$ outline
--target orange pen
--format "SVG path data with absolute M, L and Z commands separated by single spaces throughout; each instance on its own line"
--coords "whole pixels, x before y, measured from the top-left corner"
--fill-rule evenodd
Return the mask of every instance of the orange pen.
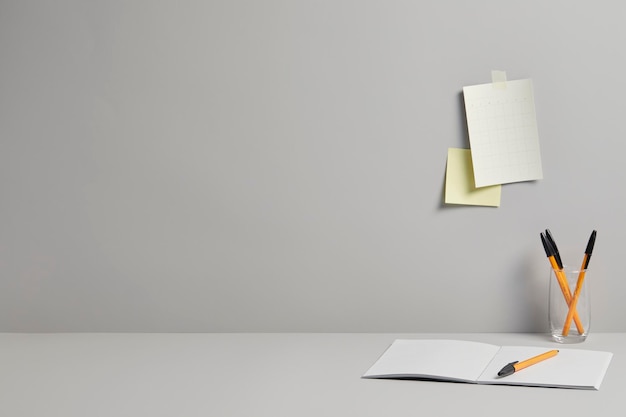
M 542 232 L 540 235 L 544 249 L 554 271 L 559 285 L 567 305 L 570 306 L 572 298 L 571 292 L 566 278 L 563 273 L 562 269 L 558 264 L 555 255 L 556 251 L 554 247 Z M 573 319 L 580 334 L 584 334 L 584 328 L 575 309 L 572 311 Z
M 504 377 L 510 375 L 527 367 L 557 355 L 559 351 L 557 350 L 551 350 L 544 353 L 523 361 L 521 362 L 516 361 L 508 364 L 501 369 L 498 373 L 498 377 Z
M 586 272 L 591 256 L 596 237 L 596 230 L 593 230 L 588 242 L 578 278 L 577 283 L 571 303 L 569 305 L 569 310 L 564 325 L 562 333 L 563 336 L 568 336 L 571 321 L 576 311 L 576 307 L 582 288 Z M 579 333 L 582 334 L 582 333 L 579 328 Z

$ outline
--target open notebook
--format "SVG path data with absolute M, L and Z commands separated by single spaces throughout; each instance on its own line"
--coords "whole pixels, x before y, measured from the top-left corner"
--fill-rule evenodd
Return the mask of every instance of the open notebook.
M 522 361 L 545 352 L 552 348 L 521 346 L 500 346 L 478 342 L 454 340 L 415 340 L 397 339 L 362 377 L 364 378 L 419 379 L 486 384 L 497 384 L 584 389 L 599 389 L 613 355 L 609 352 L 574 349 L 558 349 L 560 354 L 505 377 L 497 377 L 498 372 L 510 362 Z

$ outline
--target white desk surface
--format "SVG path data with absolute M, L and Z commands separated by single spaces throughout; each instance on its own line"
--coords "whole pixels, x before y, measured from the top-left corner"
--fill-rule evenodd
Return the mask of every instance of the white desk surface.
M 542 334 L 368 334 L 271 333 L 143 334 L 95 333 L 36 334 L 0 333 L 0 416 L 90 417 L 107 416 L 204 416 L 364 416 L 465 415 L 498 416 L 565 415 L 570 416 L 621 415 L 626 393 L 626 333 L 594 333 L 582 344 L 558 345 Z M 361 376 L 396 338 L 449 338 L 507 345 L 557 346 L 614 352 L 614 356 L 599 391 L 481 385 L 423 381 L 362 379 Z

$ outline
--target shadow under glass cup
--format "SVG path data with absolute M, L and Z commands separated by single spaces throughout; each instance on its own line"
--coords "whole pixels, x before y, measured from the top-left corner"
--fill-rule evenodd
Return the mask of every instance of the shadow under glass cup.
M 549 296 L 549 307 L 548 309 L 550 330 L 553 340 L 560 343 L 578 343 L 586 340 L 590 326 L 590 298 L 589 289 L 587 284 L 588 274 L 588 269 L 586 270 L 565 267 L 561 270 L 556 271 L 552 268 L 550 271 Z M 570 310 L 569 306 L 576 296 L 578 279 L 582 279 L 575 307 L 575 312 L 572 316 L 567 327 L 566 322 Z

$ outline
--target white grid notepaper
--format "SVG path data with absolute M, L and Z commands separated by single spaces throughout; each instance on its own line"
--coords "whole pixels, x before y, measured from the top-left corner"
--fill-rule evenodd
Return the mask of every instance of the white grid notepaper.
M 463 88 L 475 184 L 478 187 L 524 181 L 537 180 L 543 178 L 532 82 L 530 79 L 509 81 L 502 86 L 498 84 L 488 84 L 469 86 Z

